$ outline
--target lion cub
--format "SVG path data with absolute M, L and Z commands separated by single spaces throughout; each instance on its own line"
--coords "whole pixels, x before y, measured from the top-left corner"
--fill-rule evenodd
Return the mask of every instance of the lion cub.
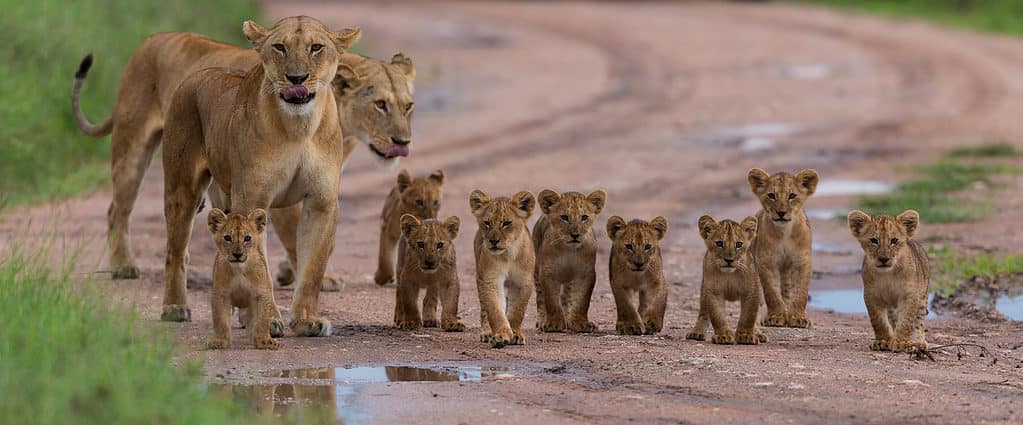
M 478 296 L 481 304 L 481 341 L 490 343 L 493 348 L 499 348 L 509 344 L 520 345 L 525 343 L 525 337 L 522 332 L 521 326 L 534 286 L 535 254 L 526 222 L 533 212 L 536 201 L 529 191 L 518 192 L 511 198 L 500 197 L 493 200 L 485 193 L 478 189 L 472 192 L 469 197 L 470 208 L 478 223 L 478 230 L 474 239 L 474 247 Z
M 771 175 L 760 169 L 754 168 L 748 172 L 748 181 L 753 193 L 757 196 L 762 206 L 756 217 L 759 224 L 756 241 L 752 249 L 755 257 L 767 307 L 767 314 L 763 320 L 763 326 L 807 328 L 813 324 L 806 316 L 809 284 L 812 276 L 811 255 L 811 229 L 803 208 L 806 199 L 814 194 L 819 180 L 818 173 L 811 169 L 805 169 L 793 175 L 784 172 Z
M 668 293 L 662 269 L 662 261 L 659 244 L 668 230 L 668 221 L 660 215 L 649 222 L 635 219 L 627 223 L 621 216 L 613 216 L 608 219 L 606 226 L 608 235 L 612 242 L 609 265 L 610 285 L 616 302 L 617 312 L 616 330 L 624 335 L 656 334 L 662 329 Z M 638 292 L 639 301 L 638 310 L 633 303 L 633 299 Z
M 283 334 L 283 325 L 273 297 L 272 284 L 262 249 L 267 221 L 266 211 L 259 209 L 253 210 L 248 216 L 238 213 L 225 214 L 222 210 L 214 208 L 208 215 L 208 226 L 218 250 L 214 264 L 211 303 L 214 326 L 214 338 L 207 343 L 209 349 L 229 348 L 231 343 L 230 322 L 233 307 L 238 307 L 241 323 L 249 329 L 256 348 L 273 349 L 278 348 L 278 341 L 271 336 L 271 327 L 275 335 Z
M 437 170 L 425 178 L 411 178 L 407 170 L 403 169 L 397 176 L 396 186 L 391 190 L 385 202 L 381 215 L 381 222 L 379 243 L 378 266 L 374 276 L 375 283 L 382 286 L 394 281 L 395 273 L 395 255 L 402 233 L 400 222 L 403 215 L 410 214 L 422 220 L 436 218 L 440 207 L 441 190 L 445 180 L 443 170 Z
M 740 223 L 730 220 L 717 221 L 705 214 L 698 221 L 699 232 L 707 247 L 703 262 L 703 276 L 700 295 L 700 308 L 697 321 L 685 338 L 704 341 L 708 322 L 714 327 L 713 344 L 756 344 L 767 341 L 766 336 L 758 330 L 756 322 L 761 300 L 761 287 L 757 272 L 756 262 L 750 249 L 757 236 L 758 223 L 754 217 L 747 217 Z M 725 301 L 740 301 L 740 315 L 735 333 L 728 328 L 724 311 Z
M 862 269 L 864 288 L 864 300 L 875 335 L 875 342 L 870 346 L 872 350 L 910 352 L 927 348 L 924 322 L 927 312 L 927 298 L 929 290 L 929 259 L 923 246 L 913 238 L 919 226 L 920 218 L 916 211 L 908 210 L 895 217 L 884 215 L 872 217 L 861 211 L 855 210 L 848 213 L 848 225 L 852 234 L 859 242 L 865 253 Z
M 422 327 L 438 327 L 437 312 L 438 297 L 443 300 L 443 311 L 439 325 L 446 331 L 459 332 L 464 330 L 464 325 L 458 321 L 459 284 L 457 274 L 455 249 L 452 242 L 459 234 L 460 218 L 452 216 L 442 222 L 435 219 L 421 220 L 411 214 L 405 214 L 400 217 L 403 242 L 399 249 L 399 268 L 394 321 L 396 327 L 412 330 Z M 423 311 L 421 316 L 417 306 L 419 293 L 425 287 L 427 291 L 423 301 Z
M 598 327 L 588 319 L 588 310 L 596 279 L 596 239 L 592 229 L 596 216 L 603 210 L 606 200 L 606 191 L 596 190 L 585 196 L 574 191 L 562 194 L 546 189 L 537 196 L 543 214 L 534 226 L 532 235 L 536 254 L 536 270 L 534 278 L 536 285 L 537 323 L 540 330 L 546 332 L 561 332 L 567 328 L 575 332 L 594 332 Z M 563 308 L 568 310 L 567 324 Z

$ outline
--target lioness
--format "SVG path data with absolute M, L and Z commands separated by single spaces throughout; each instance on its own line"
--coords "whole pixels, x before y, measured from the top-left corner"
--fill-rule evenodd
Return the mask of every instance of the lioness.
M 747 217 L 740 223 L 730 220 L 716 221 L 707 214 L 698 219 L 699 232 L 708 250 L 704 256 L 698 320 L 685 338 L 704 341 L 708 322 L 712 324 L 714 331 L 712 342 L 716 344 L 757 344 L 768 341 L 766 337 L 757 327 L 757 320 L 761 299 L 761 289 L 754 257 L 750 250 L 756 238 L 758 223 L 754 217 Z M 740 301 L 740 315 L 735 333 L 728 328 L 724 308 L 726 301 Z
M 238 213 L 225 214 L 222 210 L 214 208 L 208 215 L 208 226 L 218 251 L 213 268 L 213 287 L 210 301 L 214 326 L 214 338 L 207 343 L 209 349 L 229 348 L 231 344 L 230 321 L 233 307 L 238 307 L 243 325 L 248 328 L 256 348 L 274 349 L 278 348 L 278 341 L 272 338 L 272 334 L 283 334 L 283 325 L 272 295 L 273 286 L 269 276 L 266 259 L 262 250 L 267 220 L 265 210 L 255 208 L 248 216 Z
M 327 260 L 333 248 L 338 212 L 338 195 L 343 147 L 336 106 L 330 84 L 336 73 L 340 53 L 360 36 L 358 28 L 333 32 L 310 17 L 293 17 L 281 19 L 269 30 L 249 20 L 242 27 L 262 61 L 244 74 L 220 68 L 205 69 L 185 78 L 172 98 L 163 137 L 165 185 L 164 205 L 168 236 L 163 320 L 174 321 L 190 320 L 190 312 L 186 303 L 185 273 L 188 259 L 187 250 L 193 219 L 201 199 L 212 178 L 232 211 L 244 213 L 257 209 L 288 207 L 302 203 L 302 215 L 297 234 L 299 282 L 292 308 L 291 328 L 299 336 L 329 336 L 330 322 L 317 316 L 318 296 Z
M 429 219 L 436 218 L 440 207 L 441 192 L 445 177 L 442 170 L 437 170 L 425 178 L 412 179 L 406 170 L 402 170 L 398 175 L 395 187 L 391 190 L 386 199 L 381 214 L 381 223 L 379 243 L 378 267 L 375 273 L 374 279 L 377 284 L 382 286 L 394 281 L 395 271 L 395 255 L 402 233 L 400 222 L 403 215 L 410 214 L 420 219 Z
M 535 282 L 536 286 L 537 324 L 540 330 L 546 332 L 561 332 L 567 328 L 575 332 L 594 332 L 598 327 L 588 319 L 588 310 L 596 279 L 596 239 L 592 229 L 593 223 L 604 207 L 606 200 L 606 191 L 597 190 L 585 195 L 575 192 L 558 193 L 547 188 L 538 194 L 539 205 L 543 214 L 534 226 L 532 235 L 536 254 Z M 567 323 L 562 309 L 569 311 Z
M 930 269 L 928 255 L 922 245 L 913 239 L 919 227 L 920 217 L 916 211 L 908 210 L 895 217 L 887 215 L 872 216 L 855 209 L 848 214 L 848 225 L 852 234 L 860 244 L 865 253 L 862 269 L 864 288 L 864 300 L 875 335 L 875 340 L 871 346 L 872 350 L 910 352 L 927 348 L 924 323 L 927 312 L 927 301 Z
M 510 198 L 501 197 L 493 199 L 477 188 L 469 196 L 470 208 L 478 223 L 478 230 L 474 239 L 474 250 L 478 296 L 481 307 L 481 341 L 490 343 L 493 348 L 500 348 L 510 344 L 520 345 L 525 343 L 525 337 L 522 332 L 522 323 L 534 286 L 535 253 L 526 223 L 535 208 L 535 199 L 529 191 L 520 191 Z
M 613 216 L 608 219 L 606 226 L 607 233 L 612 242 L 609 265 L 610 285 L 615 299 L 617 310 L 616 330 L 623 335 L 632 335 L 655 334 L 662 330 L 668 292 L 663 274 L 661 253 L 658 245 L 668 231 L 668 221 L 660 215 L 649 222 L 637 219 L 627 222 L 621 216 Z M 632 303 L 638 292 L 639 303 L 638 308 Z
M 464 326 L 458 319 L 459 283 L 457 274 L 456 257 L 453 241 L 459 234 L 460 218 L 452 216 L 441 222 L 435 219 L 422 220 L 411 214 L 404 214 L 400 219 L 402 238 L 404 242 L 399 250 L 399 261 L 400 267 L 396 294 L 395 315 L 394 321 L 396 327 L 404 329 L 417 329 L 421 327 L 440 327 L 446 331 L 459 332 L 464 330 Z M 417 306 L 419 291 L 425 287 L 427 295 L 423 298 L 423 310 L 421 316 Z M 443 309 L 440 322 L 437 319 L 438 298 L 442 299 Z
M 767 306 L 767 314 L 763 320 L 763 326 L 807 328 L 813 324 L 806 316 L 809 283 L 812 276 L 811 253 L 811 229 L 803 207 L 807 199 L 815 192 L 819 179 L 818 173 L 810 169 L 802 170 L 794 175 L 782 172 L 772 175 L 755 167 L 748 172 L 748 181 L 752 191 L 758 198 L 762 206 L 756 217 L 759 224 L 756 241 L 753 248 Z
M 72 94 L 73 111 L 79 128 L 87 135 L 101 137 L 112 133 L 111 171 L 114 194 L 108 212 L 108 239 L 111 247 L 110 264 L 115 279 L 135 279 L 139 274 L 130 245 L 129 219 L 142 181 L 153 155 L 160 143 L 166 114 L 174 91 L 186 76 L 208 67 L 227 67 L 249 70 L 260 61 L 255 50 L 216 42 L 200 35 L 189 33 L 160 33 L 149 37 L 138 47 L 125 68 L 112 115 L 98 125 L 90 123 L 79 107 L 80 92 L 93 61 L 91 54 L 84 58 L 75 76 Z M 388 61 L 382 61 L 344 52 L 332 84 L 345 143 L 341 162 L 342 168 L 360 140 L 384 163 L 393 163 L 408 152 L 411 140 L 410 122 L 413 111 L 412 83 L 416 73 L 411 60 L 399 52 Z M 290 259 L 282 264 L 277 279 L 283 286 L 294 282 L 295 243 L 301 207 L 295 206 L 286 210 L 270 209 L 270 216 Z M 329 276 L 322 282 L 325 290 L 340 290 L 340 280 Z M 220 196 L 212 196 L 214 203 L 220 201 Z

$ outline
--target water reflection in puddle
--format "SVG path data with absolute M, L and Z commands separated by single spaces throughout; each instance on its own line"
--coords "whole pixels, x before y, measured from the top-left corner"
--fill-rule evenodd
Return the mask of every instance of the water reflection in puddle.
M 267 372 L 262 376 L 276 378 L 321 379 L 331 379 L 338 383 L 349 384 L 360 384 L 394 382 L 408 382 L 431 381 L 439 382 L 450 381 L 480 381 L 486 377 L 492 377 L 503 371 L 503 368 L 467 366 L 426 368 L 403 366 L 373 366 L 369 367 L 334 368 L 329 377 L 323 377 L 321 372 L 330 368 L 308 368 Z
M 861 180 L 843 180 L 825 179 L 820 182 L 814 196 L 843 196 L 856 195 L 879 194 L 887 193 L 893 190 L 894 185 L 885 182 Z
M 822 310 L 831 310 L 839 313 L 852 314 L 867 314 L 867 310 L 864 302 L 862 289 L 828 289 L 824 290 L 811 290 L 809 304 L 810 307 Z M 928 309 L 927 319 L 935 317 L 934 313 Z M 928 295 L 928 304 L 929 306 L 934 294 Z

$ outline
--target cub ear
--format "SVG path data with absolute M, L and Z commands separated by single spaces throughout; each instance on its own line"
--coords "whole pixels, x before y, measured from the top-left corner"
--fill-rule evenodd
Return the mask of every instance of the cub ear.
M 594 207 L 593 212 L 600 215 L 606 203 L 607 192 L 601 189 L 599 189 L 594 191 L 587 195 L 587 201 L 591 203 Z
M 748 171 L 748 181 L 752 191 L 755 194 L 762 194 L 766 189 L 770 176 L 766 171 L 758 168 L 754 168 Z
M 651 220 L 650 224 L 657 233 L 658 240 L 663 239 L 668 229 L 668 221 L 662 216 L 658 216 Z
M 621 217 L 616 215 L 611 217 L 607 220 L 606 227 L 607 233 L 609 238 L 613 241 L 618 237 L 620 233 L 626 226 L 626 221 Z
M 749 240 L 754 240 L 756 237 L 758 229 L 758 222 L 756 218 L 752 216 L 748 216 L 740 222 L 740 227 L 744 233 L 745 233 Z
M 260 47 L 265 39 L 268 30 L 255 22 L 250 20 L 243 23 L 243 32 L 252 45 L 257 49 Z
M 248 214 L 248 219 L 252 221 L 256 226 L 257 231 L 262 232 L 265 230 L 267 222 L 267 215 L 265 210 L 261 209 L 255 209 Z
M 211 233 L 218 233 L 222 228 L 226 221 L 226 215 L 223 210 L 217 208 L 213 208 L 208 214 L 208 226 Z
M 872 220 L 870 216 L 864 212 L 859 210 L 854 210 L 849 213 L 847 217 L 849 229 L 854 237 L 859 238 L 863 236 L 871 225 Z
M 707 215 L 702 215 L 698 220 L 698 226 L 701 238 L 706 240 L 709 236 L 717 227 L 717 223 L 711 216 Z
M 333 33 L 334 42 L 338 52 L 343 52 L 358 41 L 361 37 L 361 27 L 354 27 L 341 30 Z
M 364 82 L 362 77 L 355 69 L 348 65 L 343 63 L 339 63 L 332 85 L 342 93 L 361 86 Z
M 459 232 L 460 224 L 460 219 L 456 216 L 451 216 L 443 222 L 443 226 L 448 232 L 450 239 L 454 240 L 457 236 Z
M 410 84 L 415 79 L 416 71 L 411 58 L 410 58 L 401 52 L 397 52 L 392 57 L 391 64 L 399 68 L 405 76 Z
M 819 180 L 819 175 L 814 169 L 804 169 L 796 174 L 795 179 L 798 185 L 805 191 L 807 196 L 813 195 L 815 193 Z
M 474 216 L 481 217 L 486 207 L 491 201 L 490 197 L 485 193 L 477 188 L 469 195 L 469 202 L 470 208 Z
M 536 205 L 536 201 L 532 193 L 528 191 L 521 191 L 512 196 L 512 201 L 516 206 L 516 213 L 520 218 L 527 219 L 531 216 Z
M 418 228 L 421 224 L 421 221 L 415 216 L 411 214 L 403 214 L 400 218 L 400 225 L 403 237 L 408 238 L 412 232 Z
M 397 186 L 399 193 L 403 192 L 411 185 L 412 181 L 411 177 L 406 169 L 402 169 L 399 173 L 397 177 Z
M 919 213 L 914 210 L 907 210 L 897 216 L 896 219 L 905 229 L 910 238 L 914 237 L 917 230 L 918 230 L 920 219 Z
M 431 174 L 427 177 L 434 182 L 439 185 L 443 185 L 445 181 L 445 175 L 443 170 L 437 169 Z
M 546 214 L 550 213 L 550 208 L 554 205 L 561 200 L 561 195 L 553 190 L 547 189 L 543 189 L 538 195 L 539 204 L 542 212 Z

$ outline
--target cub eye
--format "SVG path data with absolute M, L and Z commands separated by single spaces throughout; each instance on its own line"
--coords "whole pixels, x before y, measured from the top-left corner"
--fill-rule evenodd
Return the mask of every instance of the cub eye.
M 491 222 L 489 221 L 484 221 L 483 223 L 484 227 L 488 229 L 491 228 Z
M 416 200 L 416 206 L 420 208 L 424 207 L 424 203 L 423 200 Z
M 319 52 L 323 47 L 323 45 L 321 44 L 312 44 L 310 47 L 310 51 L 313 53 Z
M 870 237 L 869 242 L 874 245 L 878 245 L 879 244 L 879 240 L 876 238 L 871 238 Z
M 386 113 L 387 111 L 387 102 L 383 100 L 379 100 L 374 103 L 377 108 Z
M 439 209 L 440 205 L 439 201 L 434 201 L 433 204 L 433 208 L 435 209 Z
M 645 244 L 644 246 L 644 250 L 646 251 L 650 251 L 652 249 L 652 245 L 650 244 Z
M 414 105 L 414 103 L 410 103 L 406 106 L 405 111 L 406 115 L 407 114 L 412 112 Z
M 625 246 L 626 250 L 631 251 L 629 252 L 634 251 L 634 246 L 631 244 L 626 244 Z
M 584 215 L 581 216 L 581 221 L 583 222 L 587 222 L 589 218 L 589 216 L 584 214 Z
M 777 195 L 774 193 L 770 193 L 766 196 L 771 200 L 775 200 L 777 199 Z
M 890 241 L 891 245 L 897 245 L 899 243 L 899 239 L 895 238 L 892 238 Z
M 570 217 L 567 215 L 561 215 L 560 217 L 562 221 L 567 223 L 570 222 Z
M 246 242 L 251 242 L 252 238 L 250 235 L 245 235 L 243 239 Z
M 424 241 L 417 241 L 417 246 L 420 248 L 424 248 L 425 246 L 425 245 Z
M 512 222 L 507 220 L 502 222 L 502 226 L 503 228 L 507 228 L 511 226 Z
M 792 193 L 791 192 L 788 196 L 788 199 L 791 200 L 795 199 L 797 196 L 796 194 Z
M 230 235 L 225 235 L 224 238 L 225 241 L 230 242 L 232 241 L 232 236 Z
M 715 242 L 715 243 L 718 248 L 723 248 L 723 241 L 719 241 L 721 240 Z
M 286 51 L 286 49 L 284 45 L 279 43 L 276 43 L 271 46 L 275 49 L 275 50 L 281 53 L 285 53 Z
M 443 242 L 439 242 L 436 244 L 436 248 L 440 249 L 444 247 L 444 243 Z
M 743 242 L 740 241 L 735 243 L 735 247 L 738 249 L 743 247 Z

